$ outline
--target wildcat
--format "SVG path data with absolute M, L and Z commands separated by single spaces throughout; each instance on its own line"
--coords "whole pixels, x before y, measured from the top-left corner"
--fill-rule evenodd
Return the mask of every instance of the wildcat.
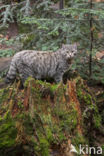
M 16 77 L 16 73 L 19 73 L 23 83 L 24 83 L 26 79 L 30 76 L 31 76 L 36 79 L 44 79 L 47 77 L 53 78 L 55 81 L 57 83 L 61 81 L 64 73 L 68 70 L 71 63 L 71 61 L 75 56 L 77 53 L 77 45 L 75 44 L 66 44 L 61 46 L 63 47 L 61 48 L 55 52 L 47 52 L 31 50 L 24 50 L 15 54 L 11 62 L 11 64 L 6 78 L 6 82 L 9 83 L 14 81 Z

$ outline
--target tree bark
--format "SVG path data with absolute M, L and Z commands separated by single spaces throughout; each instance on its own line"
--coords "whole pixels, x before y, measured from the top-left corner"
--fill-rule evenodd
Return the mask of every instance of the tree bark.
M 64 0 L 60 0 L 60 9 L 63 9 L 64 7 Z

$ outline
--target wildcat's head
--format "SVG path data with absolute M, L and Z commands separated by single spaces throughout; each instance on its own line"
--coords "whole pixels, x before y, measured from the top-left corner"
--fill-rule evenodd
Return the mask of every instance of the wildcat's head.
M 78 53 L 77 49 L 77 45 L 75 44 L 63 44 L 61 49 L 62 51 L 61 50 L 62 55 L 66 57 L 68 59 L 72 59 L 70 58 L 76 57 L 74 56 Z

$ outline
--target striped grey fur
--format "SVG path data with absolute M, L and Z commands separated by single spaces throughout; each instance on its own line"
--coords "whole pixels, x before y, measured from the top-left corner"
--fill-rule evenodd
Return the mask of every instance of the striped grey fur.
M 69 69 L 70 64 L 70 60 L 72 60 L 77 53 L 77 48 L 76 44 L 72 44 L 74 45 L 62 45 L 62 48 L 55 52 L 33 51 L 35 50 L 26 50 L 16 53 L 13 58 L 5 81 L 9 83 L 14 81 L 16 77 L 16 73 L 20 73 L 19 74 L 23 82 L 30 76 L 31 76 L 36 79 L 44 79 L 47 77 L 53 78 L 55 81 L 57 83 L 61 81 L 64 73 Z

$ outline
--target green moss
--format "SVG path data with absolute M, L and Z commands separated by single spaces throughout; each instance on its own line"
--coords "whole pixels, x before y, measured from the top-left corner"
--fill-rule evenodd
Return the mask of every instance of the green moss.
M 81 88 L 77 89 L 77 96 L 80 98 L 82 98 L 83 94 L 81 89 L 79 89 Z
M 17 148 L 16 142 L 18 137 L 18 146 L 25 146 L 22 149 L 23 155 L 26 151 L 26 153 L 32 152 L 38 155 L 45 156 L 49 156 L 49 151 L 50 147 L 54 144 L 59 145 L 64 142 L 66 143 L 71 135 L 72 140 L 72 144 L 79 150 L 79 144 L 88 144 L 84 135 L 78 134 L 77 126 L 78 124 L 78 112 L 76 108 L 76 103 L 71 103 L 69 93 L 66 98 L 67 84 L 63 85 L 62 83 L 57 84 L 53 84 L 34 79 L 30 77 L 26 81 L 24 90 L 19 90 L 17 86 L 19 86 L 14 84 L 11 88 L 8 88 L 4 90 L 0 90 L 1 102 L 0 123 L 1 121 L 0 134 L 1 142 L 0 146 L 4 148 L 8 146 L 9 147 L 14 147 L 14 144 Z M 100 125 L 100 118 L 96 104 L 92 102 L 94 101 L 92 96 L 86 87 L 82 82 L 78 80 L 77 88 L 76 91 L 77 95 L 80 105 L 82 115 L 80 125 L 86 134 L 88 133 L 87 128 L 86 120 L 90 122 L 91 117 L 94 122 L 93 129 L 94 127 L 98 128 Z M 25 101 L 28 106 L 28 110 L 25 110 Z M 15 116 L 13 117 L 11 116 L 11 112 Z M 19 107 L 13 107 L 17 105 Z M 23 144 L 25 141 L 26 145 Z M 9 94 L 11 90 L 11 95 Z M 10 108 L 12 104 L 12 109 Z
M 34 82 L 36 80 L 34 78 L 30 77 L 25 81 L 24 86 L 24 87 L 28 87 L 29 83 Z
M 19 29 L 19 33 L 23 33 L 30 32 L 30 26 L 29 25 L 25 25 L 20 23 L 19 26 L 18 31 Z
M 77 89 L 77 95 L 79 99 L 80 100 L 84 101 L 86 105 L 88 105 L 92 104 L 92 98 L 90 94 L 89 93 L 85 93 L 85 90 L 83 93 L 83 87 L 79 86 L 81 87 Z
M 67 140 L 67 139 L 63 132 L 62 131 L 58 133 L 59 142 L 60 144 L 64 141 Z
M 51 85 L 51 90 L 54 91 L 58 88 L 59 84 L 55 84 Z
M 104 151 L 104 143 L 102 146 L 102 150 Z
M 58 112 L 59 117 L 60 121 L 60 128 L 68 133 L 71 133 L 73 129 L 75 129 L 77 125 L 77 111 L 73 109 L 74 110 L 72 110 L 69 112 L 64 111 L 62 112 Z
M 54 141 L 54 136 L 53 138 L 52 128 L 47 126 L 46 129 L 47 140 L 49 141 L 49 143 L 55 142 Z
M 8 90 L 10 89 L 8 88 L 6 89 L 0 89 L 0 104 L 4 104 L 2 103 L 7 100 L 9 94 Z
M 89 143 L 87 139 L 82 135 L 78 133 L 75 133 L 77 134 L 73 136 L 72 139 L 72 143 L 76 148 L 76 149 L 79 153 L 79 148 L 80 150 L 79 145 L 85 146 L 83 145 L 89 145 Z M 81 156 L 83 155 L 79 155 L 77 156 Z
M 2 148 L 6 148 L 14 146 L 16 142 L 16 139 L 15 141 L 17 134 L 17 130 L 15 126 L 15 122 L 13 120 L 10 116 L 10 113 L 7 113 L 9 114 L 5 117 L 6 118 L 1 121 L 0 130 L 0 150 Z
M 23 104 L 22 101 L 18 101 L 18 106 L 19 108 L 23 108 Z
M 92 97 L 88 94 L 86 95 L 84 95 L 83 98 L 86 104 L 89 105 L 92 103 L 91 98 Z
M 94 124 L 95 128 L 99 128 L 101 125 L 101 117 L 99 113 L 94 113 Z
M 41 138 L 40 141 L 40 151 L 42 156 L 49 156 L 49 145 L 48 141 L 44 138 Z

